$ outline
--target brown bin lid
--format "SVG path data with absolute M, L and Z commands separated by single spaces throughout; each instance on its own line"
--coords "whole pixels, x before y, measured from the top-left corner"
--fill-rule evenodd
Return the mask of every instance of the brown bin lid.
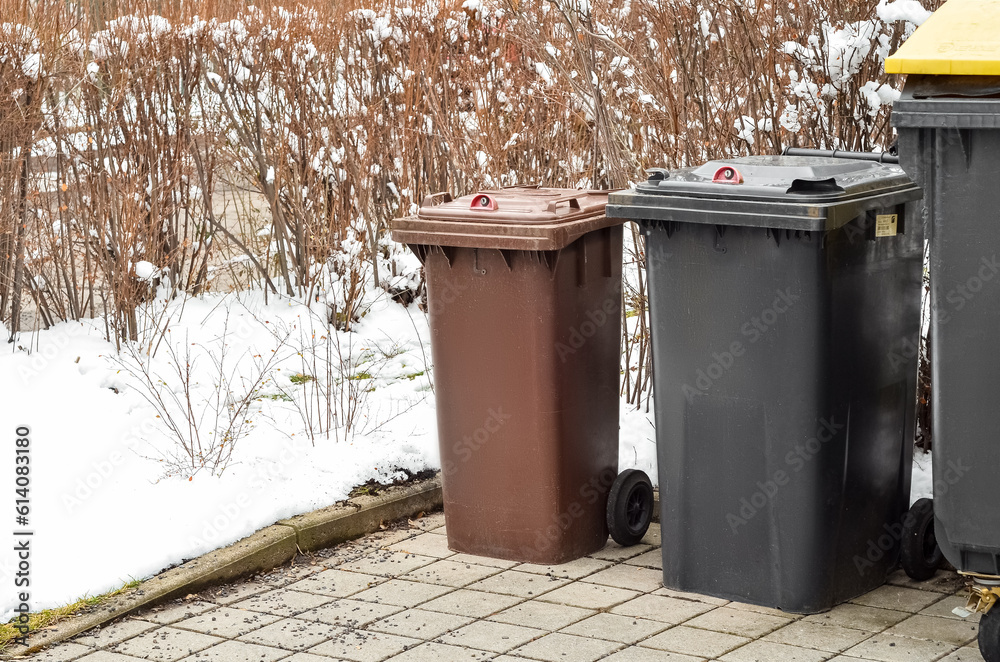
M 453 200 L 448 193 L 427 196 L 417 215 L 395 220 L 392 224 L 392 236 L 395 241 L 408 244 L 517 250 L 559 250 L 586 233 L 623 222 L 615 219 L 607 219 L 604 214 L 609 191 L 527 187 L 510 187 L 497 190 L 485 190 Z

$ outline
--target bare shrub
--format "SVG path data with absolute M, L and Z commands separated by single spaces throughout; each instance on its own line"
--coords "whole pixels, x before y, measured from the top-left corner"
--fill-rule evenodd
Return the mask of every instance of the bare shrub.
M 41 327 L 65 319 L 104 315 L 109 339 L 135 341 L 149 323 L 136 318 L 151 298 L 258 286 L 311 301 L 336 329 L 349 330 L 364 315 L 372 286 L 390 289 L 396 274 L 385 252 L 391 219 L 414 211 L 427 194 L 512 184 L 613 188 L 637 181 L 648 167 L 677 167 L 750 152 L 775 153 L 790 145 L 869 150 L 887 147 L 893 139 L 887 113 L 901 81 L 882 72 L 882 61 L 913 26 L 894 19 L 883 0 L 751 0 L 631 0 L 624 2 L 467 0 L 439 3 L 360 0 L 253 5 L 238 3 L 58 3 L 36 12 L 33 1 L 0 0 L 0 219 L 0 318 L 15 336 L 25 316 Z M 630 402 L 638 403 L 649 385 L 648 325 L 643 317 L 624 335 L 626 374 L 622 388 Z M 645 280 L 639 272 L 626 285 L 626 314 L 645 316 Z M 641 235 L 633 233 L 626 262 L 639 270 L 646 254 Z
M 165 475 L 191 478 L 204 470 L 217 477 L 226 471 L 238 442 L 255 427 L 252 417 L 259 393 L 271 381 L 273 371 L 288 351 L 288 334 L 276 337 L 276 348 L 265 355 L 246 356 L 238 334 L 233 335 L 227 310 L 221 334 L 210 344 L 192 343 L 186 335 L 182 342 L 171 338 L 171 329 L 165 329 L 166 369 L 158 368 L 153 357 L 137 343 L 125 342 L 115 361 L 129 378 L 129 383 L 153 408 L 163 423 L 173 444 L 164 448 L 157 446 L 158 457 L 153 458 L 165 465 Z

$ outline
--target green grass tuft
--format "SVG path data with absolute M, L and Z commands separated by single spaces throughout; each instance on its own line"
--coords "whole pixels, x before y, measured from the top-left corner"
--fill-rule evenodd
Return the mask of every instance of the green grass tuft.
M 46 628 L 77 614 L 103 604 L 113 597 L 121 594 L 141 584 L 141 580 L 133 580 L 126 583 L 120 588 L 98 596 L 86 596 L 71 604 L 61 607 L 29 614 L 29 631 L 33 632 Z M 0 652 L 5 649 L 21 634 L 15 627 L 16 619 L 6 624 L 0 624 Z

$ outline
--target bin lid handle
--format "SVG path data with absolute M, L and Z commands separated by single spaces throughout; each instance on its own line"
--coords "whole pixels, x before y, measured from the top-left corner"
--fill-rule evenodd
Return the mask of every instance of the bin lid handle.
M 475 209 L 492 211 L 498 209 L 497 201 L 491 196 L 484 193 L 480 193 L 473 197 L 470 208 Z
M 807 179 L 801 178 L 793 180 L 790 187 L 786 191 L 787 194 L 825 194 L 844 193 L 845 189 L 838 185 L 835 178 L 831 177 L 826 179 Z
M 556 214 L 558 205 L 564 203 L 568 203 L 571 208 L 577 210 L 581 209 L 580 200 L 581 197 L 588 195 L 588 192 L 583 191 L 579 193 L 574 193 L 559 197 L 549 201 L 546 212 Z
M 742 174 L 733 166 L 726 165 L 719 168 L 716 172 L 713 178 L 713 183 L 734 184 L 742 184 L 744 181 Z
M 663 168 L 651 168 L 646 170 L 647 177 L 647 181 L 652 182 L 658 182 L 670 178 L 670 170 Z
M 451 193 L 447 192 L 438 192 L 425 196 L 421 206 L 427 207 L 450 202 L 453 200 Z

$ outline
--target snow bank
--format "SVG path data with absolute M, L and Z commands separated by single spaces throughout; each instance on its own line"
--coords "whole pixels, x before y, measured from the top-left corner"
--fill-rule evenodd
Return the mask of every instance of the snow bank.
M 374 305 L 354 334 L 341 334 L 345 350 L 356 356 L 385 351 L 378 374 L 355 376 L 368 396 L 358 416 L 358 432 L 348 438 L 309 440 L 301 415 L 285 394 L 305 387 L 290 378 L 305 371 L 301 358 L 292 352 L 259 395 L 250 416 L 252 429 L 237 443 L 231 464 L 221 475 L 166 476 L 167 456 L 177 448 L 138 384 L 112 358 L 114 347 L 103 340 L 103 322 L 65 323 L 38 335 L 36 351 L 7 353 L 0 360 L 1 429 L 13 431 L 19 424 L 31 427 L 31 526 L 34 536 L 32 609 L 51 608 L 116 588 L 131 579 L 148 577 L 170 566 L 232 542 L 283 518 L 344 500 L 352 488 L 371 479 L 386 481 L 439 465 L 433 395 L 424 358 L 428 333 L 424 314 L 383 299 Z M 306 308 L 284 299 L 264 304 L 261 294 L 207 297 L 186 301 L 183 319 L 168 335 L 208 346 L 222 334 L 227 309 L 234 353 L 245 356 L 270 352 L 275 340 L 268 326 L 300 324 Z M 8 549 L 0 558 L 0 582 L 10 583 L 17 563 Z M 198 367 L 194 376 L 211 392 L 210 371 Z M 3 595 L 0 608 L 8 619 L 14 606 L 13 595 Z M 161 345 L 155 364 L 166 375 L 166 354 Z M 5 473 L 13 476 L 13 457 L 5 458 Z

